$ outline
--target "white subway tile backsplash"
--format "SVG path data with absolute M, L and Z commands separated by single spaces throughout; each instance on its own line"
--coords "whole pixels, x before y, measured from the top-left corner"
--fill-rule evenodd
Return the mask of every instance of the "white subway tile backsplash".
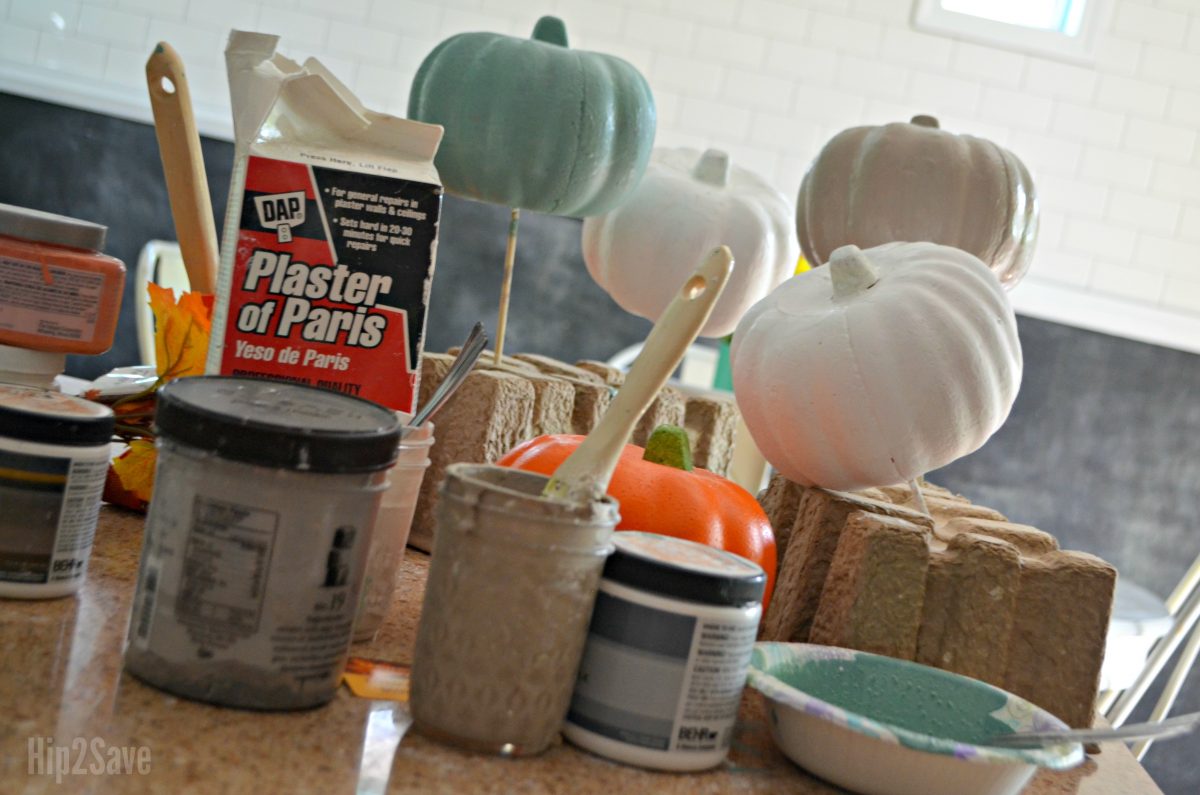
M 76 0 L 54 0 L 50 3 L 46 0 L 12 0 L 8 15 L 9 19 L 24 27 L 67 35 L 69 31 L 75 31 L 80 12 L 80 3 Z
M 1148 3 L 1136 3 L 1125 0 L 1118 4 L 1113 17 L 1112 29 L 1115 35 L 1140 41 L 1171 46 L 1179 46 L 1183 44 L 1188 24 L 1188 15 L 1182 12 L 1156 8 Z
M 370 0 L 337 0 L 333 3 L 328 0 L 297 0 L 297 7 L 306 11 L 337 19 L 360 22 L 366 20 L 371 2 Z M 198 0 L 203 3 L 208 0 Z
M 117 7 L 123 9 L 149 13 L 155 18 L 160 18 L 182 21 L 185 17 L 188 0 L 117 0 Z M 56 4 L 61 3 L 61 0 L 52 0 Z
M 865 99 L 836 89 L 815 85 L 798 85 L 794 95 L 794 107 L 799 115 L 820 120 L 826 124 L 837 128 L 853 126 L 862 115 L 865 105 Z
M 1088 102 L 1094 93 L 1098 77 L 1094 70 L 1061 62 L 1030 56 L 1024 79 L 1024 87 L 1033 93 L 1066 98 L 1079 103 Z
M 1164 274 L 1151 272 L 1133 265 L 1108 262 L 1097 262 L 1093 268 L 1091 287 L 1099 292 L 1111 295 L 1118 298 L 1149 303 L 1158 303 L 1164 289 L 1165 279 Z
M 690 54 L 696 24 L 667 15 L 639 10 L 635 7 L 627 12 L 622 36 L 633 43 L 646 46 L 659 53 Z
M 661 54 L 656 57 L 652 71 L 647 75 L 652 88 L 662 85 L 685 95 L 716 98 L 720 90 L 724 70 L 722 66 L 709 60 L 695 57 Z
M 728 25 L 734 21 L 737 11 L 737 4 L 726 0 L 668 0 L 666 8 L 671 14 L 681 16 L 692 17 L 712 23 Z
M 1010 124 L 1014 127 L 1026 130 L 1041 131 L 1048 129 L 1054 106 L 1053 100 L 1046 97 L 1032 95 L 1024 91 L 990 86 L 984 86 L 978 112 L 978 116 L 992 121 Z
M 1156 271 L 1163 271 L 1200 277 L 1200 243 L 1177 240 L 1171 237 L 1143 235 L 1139 238 L 1136 250 L 1136 259 L 1139 264 Z
M 888 27 L 884 33 L 882 47 L 879 54 L 890 61 L 907 65 L 944 70 L 949 68 L 954 45 L 951 39 L 910 30 L 906 27 Z
M 441 8 L 434 2 L 406 2 L 400 5 L 393 0 L 373 0 L 367 11 L 367 21 L 374 26 L 378 26 L 412 36 L 427 36 L 431 41 L 436 39 L 441 23 Z M 581 13 L 578 8 L 582 0 L 578 0 L 572 4 L 568 0 L 564 0 L 563 17 L 568 25 Z
M 850 18 L 822 12 L 814 12 L 810 18 L 809 43 L 818 43 L 824 47 L 831 47 L 837 50 L 867 54 L 876 53 L 879 49 L 884 27 L 880 23 L 864 20 Z
M 788 80 L 759 72 L 730 67 L 725 73 L 721 97 L 724 101 L 740 102 L 750 108 L 777 111 L 790 107 L 793 82 Z
M 1141 68 L 1142 54 L 1147 45 L 1127 39 L 1105 33 L 1099 36 L 1094 52 L 1095 63 L 1102 64 L 1102 71 L 1106 74 L 1116 74 L 1126 76 L 1136 76 Z
M 1191 156 L 1196 143 L 1197 135 L 1195 130 L 1185 126 L 1171 125 L 1140 118 L 1131 118 L 1126 125 L 1124 144 L 1127 149 L 1136 152 L 1144 153 L 1170 160 L 1187 161 Z
M 1106 109 L 1150 116 L 1160 116 L 1167 105 L 1169 90 L 1167 86 L 1139 79 L 1105 74 L 1100 77 L 1095 102 L 1097 106 Z
M 789 156 L 801 156 L 809 158 L 818 152 L 818 145 L 825 141 L 818 141 L 819 128 L 815 124 L 792 116 L 763 111 L 753 113 L 751 118 L 749 140 L 754 144 L 761 147 L 772 148 Z
M 866 97 L 897 100 L 903 98 L 910 78 L 909 70 L 877 60 L 847 54 L 842 56 L 836 79 L 834 85 L 849 92 L 854 92 Z
M 922 71 L 914 71 L 909 86 L 907 98 L 913 103 L 922 107 L 921 112 L 944 115 L 951 114 L 967 114 L 973 112 L 979 105 L 981 89 L 978 83 L 970 80 Z
M 951 61 L 951 73 L 960 77 L 976 79 L 986 84 L 1015 88 L 1021 84 L 1026 67 L 1027 58 L 1023 54 L 958 40 L 954 46 L 954 52 Z
M 1069 213 L 1073 216 L 1100 219 L 1103 215 L 1107 201 L 1108 187 L 1099 183 L 1077 179 L 1072 177 L 1046 173 L 1038 176 L 1038 181 L 1035 183 L 1042 206 L 1048 210 Z
M 1180 237 L 1184 239 L 1195 240 L 1200 241 L 1200 203 L 1187 205 L 1184 207 L 1179 227 Z
M 682 96 L 675 92 L 654 88 L 653 93 L 657 119 L 657 124 L 660 129 L 678 126 L 678 118 L 679 108 L 682 102 Z
M 687 130 L 701 135 L 731 139 L 735 140 L 745 138 L 749 130 L 751 113 L 745 109 L 734 104 L 685 96 L 681 102 L 679 115 L 681 126 Z
M 475 8 L 457 7 L 447 7 L 443 9 L 442 24 L 439 33 L 441 39 L 457 33 L 476 32 L 491 32 L 523 37 L 529 37 L 532 31 L 532 26 L 527 19 L 518 20 L 512 17 L 490 13 Z M 430 41 L 430 47 L 434 45 L 437 41 Z
M 1111 193 L 1105 217 L 1117 223 L 1134 227 L 1144 232 L 1171 235 L 1175 231 L 1181 213 L 1182 203 L 1178 201 L 1160 199 L 1145 195 L 1145 191 L 1132 191 L 1121 189 L 1114 189 Z
M 82 37 L 118 46 L 140 47 L 144 45 L 150 21 L 146 15 L 87 5 L 80 7 L 79 28 Z
M 1171 92 L 1167 110 L 1167 116 L 1170 121 L 1195 128 L 1200 128 L 1200 91 L 1193 91 L 1174 87 Z
M 891 123 L 909 121 L 914 114 L 913 105 L 907 102 L 892 101 L 887 99 L 871 99 L 867 103 L 862 119 L 863 123 L 876 126 Z
M 1163 162 L 1156 163 L 1151 183 L 1151 191 L 1156 195 L 1200 202 L 1200 167 Z
M 35 64 L 65 73 L 90 78 L 103 72 L 107 49 L 104 45 L 86 41 L 76 38 L 68 38 L 52 32 L 44 32 L 38 33 L 38 44 L 35 57 Z
M 182 22 L 154 19 L 149 24 L 146 41 L 147 53 L 150 46 L 160 41 L 167 41 L 177 50 L 189 70 L 189 78 L 192 66 L 203 67 L 218 63 L 223 69 L 223 54 L 228 32 L 195 27 Z
M 148 54 L 140 45 L 137 50 L 109 47 L 105 64 L 104 77 L 106 81 L 130 90 L 146 90 L 145 66 Z M 191 90 L 190 71 L 189 69 L 189 91 Z M 3 41 L 0 37 L 0 47 Z
M 644 76 L 648 77 L 657 56 L 651 48 L 630 43 L 622 38 L 594 37 L 589 37 L 587 41 L 587 49 L 605 53 L 625 60 L 640 70 Z M 429 50 L 427 42 L 425 46 Z
M 260 8 L 258 4 L 241 0 L 203 0 L 203 2 L 192 2 L 187 8 L 185 19 L 189 25 L 216 30 L 226 34 L 230 29 L 246 30 L 256 30 Z
M 799 40 L 804 38 L 807 33 L 809 22 L 809 10 L 790 0 L 743 0 L 739 5 L 737 23 L 742 29 L 769 34 L 780 39 L 789 40 Z
M 1084 287 L 1088 285 L 1091 279 L 1093 260 L 1089 255 L 1074 254 L 1052 249 L 1048 250 L 1039 243 L 1039 247 L 1033 258 L 1030 274 L 1033 278 L 1046 280 L 1068 285 Z
M 400 37 L 395 33 L 372 26 L 363 24 L 335 21 L 328 28 L 326 47 L 330 52 L 349 58 L 353 57 L 365 63 L 378 64 L 391 64 L 400 43 Z
M 1048 173 L 1063 175 L 1073 175 L 1077 172 L 1082 155 L 1082 144 L 1057 136 L 1023 130 L 1016 130 L 1009 148 L 1033 173 L 1036 185 L 1041 174 Z
M 766 57 L 766 69 L 770 72 L 802 84 L 817 85 L 830 85 L 835 78 L 840 55 L 830 50 L 819 50 L 806 45 L 774 41 L 769 44 Z
M 1143 54 L 1139 74 L 1146 79 L 1163 84 L 1193 88 L 1200 88 L 1200 52 L 1193 52 L 1163 48 L 1147 48 Z
M 38 31 L 13 24 L 5 24 L 0 27 L 0 60 L 15 63 L 30 65 L 35 62 L 38 42 Z
M 880 21 L 892 25 L 898 25 L 907 23 L 911 13 L 910 3 L 893 0 L 851 0 L 851 13 L 858 18 Z
M 756 147 L 748 144 L 743 140 L 729 140 L 716 136 L 711 142 L 711 147 L 728 152 L 733 162 L 741 167 L 765 177 L 776 173 L 780 156 L 778 150 L 766 147 Z
M 1188 312 L 1200 313 L 1200 278 L 1191 278 L 1175 274 L 1168 274 L 1165 279 L 1163 291 L 1162 302 L 1167 307 Z
M 761 66 L 764 60 L 769 39 L 761 34 L 753 33 L 741 33 L 707 24 L 700 24 L 696 30 L 693 53 L 706 60 L 752 68 Z
M 1055 105 L 1051 120 L 1051 131 L 1081 141 L 1115 146 L 1119 144 L 1125 123 L 1125 115 L 1096 109 L 1080 104 L 1060 102 Z
M 264 8 L 260 12 L 259 26 L 261 30 L 272 32 L 281 36 L 281 45 L 286 53 L 298 50 L 318 50 L 324 46 L 329 21 L 313 14 L 286 9 Z
M 1155 161 L 1150 157 L 1101 146 L 1089 145 L 1084 147 L 1084 154 L 1080 172 L 1082 177 L 1099 182 L 1134 190 L 1143 190 L 1148 186 Z
M 1063 233 L 1063 247 L 1067 250 L 1126 262 L 1131 259 L 1136 243 L 1136 233 L 1130 229 L 1104 223 L 1075 219 L 1068 221 Z

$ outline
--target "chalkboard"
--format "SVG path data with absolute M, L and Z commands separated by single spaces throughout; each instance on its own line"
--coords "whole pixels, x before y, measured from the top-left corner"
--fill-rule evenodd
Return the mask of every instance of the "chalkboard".
M 1123 576 L 1166 596 L 1200 548 L 1200 356 L 1021 317 L 1020 332 L 1025 358 L 1024 385 L 1008 422 L 981 451 L 929 476 L 932 480 L 1057 536 L 1064 547 L 1093 552 L 1115 564 Z M 57 212 L 109 225 L 107 252 L 133 266 L 141 246 L 150 239 L 175 239 L 153 130 L 148 126 L 0 93 L 0 201 Z M 580 255 L 580 221 L 526 213 L 521 222 L 507 349 L 545 353 L 562 359 L 605 358 L 645 336 L 650 324 L 621 311 L 588 277 Z M 442 350 L 460 342 L 476 319 L 494 330 L 509 210 L 446 197 L 427 333 L 429 349 Z M 1200 773 L 1187 751 L 1195 740 L 1155 747 L 1146 765 L 1167 793 L 1200 792 Z M 116 347 L 103 357 L 71 357 L 69 372 L 88 378 L 137 359 L 133 309 L 138 287 L 129 278 Z M 218 229 L 224 213 L 232 156 L 230 143 L 205 140 L 204 151 Z M 1188 682 L 1177 711 L 1200 710 L 1199 673 Z

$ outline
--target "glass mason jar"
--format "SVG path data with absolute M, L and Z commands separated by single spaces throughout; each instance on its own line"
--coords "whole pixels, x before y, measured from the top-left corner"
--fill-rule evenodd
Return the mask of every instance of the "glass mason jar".
M 604 562 L 612 551 L 611 536 L 619 517 L 616 502 L 610 499 L 589 504 L 572 504 L 545 499 L 540 495 L 548 479 L 544 475 L 488 465 L 460 464 L 449 466 L 438 506 L 434 546 L 413 662 L 411 704 L 417 727 L 434 739 L 475 750 L 510 755 L 529 755 L 541 752 L 555 740 L 568 707 Z

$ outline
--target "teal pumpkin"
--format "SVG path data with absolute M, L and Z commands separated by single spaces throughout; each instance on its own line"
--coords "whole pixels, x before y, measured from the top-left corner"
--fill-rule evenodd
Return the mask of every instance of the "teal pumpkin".
M 650 158 L 657 116 L 650 87 L 637 69 L 619 57 L 568 49 L 565 25 L 555 17 L 542 17 L 535 26 L 531 40 L 484 32 L 458 34 L 440 43 L 422 62 L 411 87 L 408 114 L 413 119 L 445 126 L 445 135 L 435 161 L 445 188 L 454 195 L 568 217 L 600 214 L 618 205 L 638 183 Z

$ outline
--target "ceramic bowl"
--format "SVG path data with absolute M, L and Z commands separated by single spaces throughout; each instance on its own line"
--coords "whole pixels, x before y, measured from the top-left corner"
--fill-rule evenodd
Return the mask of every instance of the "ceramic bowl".
M 759 643 L 754 649 L 748 682 L 768 699 L 771 730 L 778 747 L 797 764 L 823 779 L 863 795 L 1016 795 L 1039 768 L 1066 769 L 1084 761 L 1080 743 L 1065 743 L 1047 748 L 1013 749 L 986 746 L 986 738 L 1015 731 L 1067 728 L 1060 720 L 1022 699 L 980 681 L 911 662 L 846 649 L 805 644 Z

